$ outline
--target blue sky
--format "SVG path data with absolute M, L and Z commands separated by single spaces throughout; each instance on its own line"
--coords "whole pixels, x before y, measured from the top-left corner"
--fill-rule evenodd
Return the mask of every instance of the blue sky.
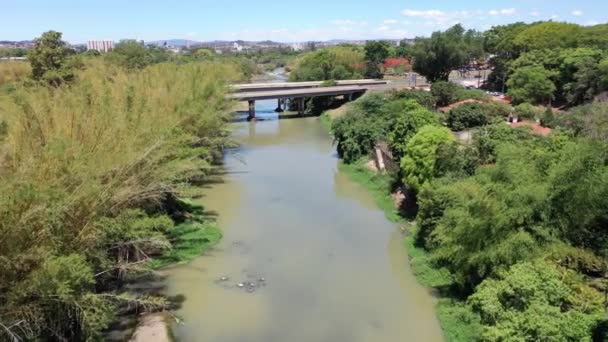
M 94 39 L 108 39 L 117 40 L 125 38 L 143 39 L 147 41 L 180 38 L 196 40 L 234 39 L 255 40 L 269 39 L 286 42 L 305 41 L 309 40 L 399 38 L 427 35 L 436 30 L 444 29 L 456 23 L 462 23 L 465 27 L 483 30 L 495 25 L 519 21 L 553 20 L 573 22 L 586 25 L 608 22 L 608 0 L 584 0 L 574 1 L 558 0 L 462 1 L 442 0 L 410 1 L 380 0 L 285 0 L 281 1 L 259 0 L 174 0 L 170 1 L 146 0 L 0 0 L 0 39 L 17 40 L 33 38 L 50 29 L 63 32 L 65 39 L 73 43 L 79 43 Z

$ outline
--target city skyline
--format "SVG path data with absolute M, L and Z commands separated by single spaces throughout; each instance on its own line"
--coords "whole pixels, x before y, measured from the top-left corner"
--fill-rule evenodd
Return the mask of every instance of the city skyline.
M 486 30 L 492 26 L 519 21 L 528 22 L 543 20 L 565 21 L 585 25 L 592 25 L 607 22 L 608 4 L 592 1 L 557 1 L 550 3 L 538 0 L 532 1 L 515 0 L 508 3 L 497 1 L 469 1 L 457 4 L 444 0 L 434 2 L 430 5 L 421 1 L 398 2 L 385 0 L 377 0 L 371 5 L 360 2 L 355 3 L 344 0 L 328 2 L 313 0 L 307 2 L 285 1 L 281 3 L 264 0 L 253 3 L 242 0 L 225 3 L 191 0 L 171 2 L 153 0 L 144 2 L 137 0 L 126 4 L 116 0 L 81 3 L 73 0 L 61 0 L 51 3 L 41 0 L 10 1 L 2 6 L 7 14 L 0 29 L 0 40 L 27 40 L 39 36 L 43 31 L 54 30 L 64 32 L 64 39 L 74 44 L 83 44 L 90 40 L 110 40 L 117 41 L 125 38 L 149 41 L 176 39 L 186 39 L 195 41 L 232 40 L 258 41 L 269 40 L 280 42 L 324 41 L 336 39 L 354 40 L 411 38 L 428 35 L 432 32 L 460 23 L 467 28 Z

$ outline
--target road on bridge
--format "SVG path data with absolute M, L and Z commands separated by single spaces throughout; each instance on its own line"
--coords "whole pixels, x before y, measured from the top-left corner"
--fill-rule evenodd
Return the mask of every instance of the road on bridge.
M 305 104 L 305 99 L 308 98 L 322 96 L 337 96 L 342 95 L 352 97 L 352 95 L 361 94 L 369 90 L 377 90 L 398 89 L 406 87 L 401 83 L 395 83 L 393 84 L 388 81 L 364 80 L 339 81 L 340 82 L 353 85 L 342 85 L 327 87 L 318 86 L 323 82 L 302 82 L 284 83 L 252 84 L 248 91 L 243 91 L 247 85 L 239 85 L 239 89 L 232 87 L 236 92 L 229 95 L 228 97 L 237 101 L 249 101 L 249 118 L 255 118 L 255 101 L 261 100 L 278 99 L 278 106 L 277 110 L 281 111 L 282 99 L 296 99 L 299 113 L 303 115 Z

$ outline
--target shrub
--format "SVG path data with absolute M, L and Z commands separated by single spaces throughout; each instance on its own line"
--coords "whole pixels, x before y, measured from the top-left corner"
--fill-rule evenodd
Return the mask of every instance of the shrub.
M 389 94 L 390 98 L 395 100 L 399 99 L 403 99 L 414 100 L 419 104 L 429 109 L 434 109 L 436 103 L 436 99 L 432 93 L 424 90 L 416 89 L 404 89 L 400 90 L 392 90 Z
M 431 92 L 433 96 L 437 99 L 437 105 L 441 107 L 450 105 L 450 104 L 458 101 L 460 92 L 464 89 L 461 86 L 451 82 L 445 81 L 434 82 L 431 86 Z
M 338 85 L 337 81 L 335 80 L 326 80 L 321 83 L 320 87 L 333 87 Z
M 510 104 L 500 101 L 490 101 L 482 103 L 482 107 L 485 110 L 488 121 L 493 121 L 496 119 L 504 119 L 508 118 L 511 113 L 512 115 L 513 109 Z
M 456 108 L 452 109 L 447 115 L 446 120 L 448 127 L 455 131 L 460 131 L 469 128 L 482 126 L 488 124 L 488 119 L 485 107 L 479 103 L 465 103 Z
M 388 141 L 392 149 L 395 160 L 399 160 L 406 154 L 409 141 L 422 127 L 429 125 L 439 126 L 440 122 L 436 114 L 423 107 L 413 100 L 397 100 L 386 105 L 386 112 L 392 114 L 393 119 L 388 136 Z
M 456 102 L 471 99 L 484 102 L 488 102 L 491 101 L 491 100 L 490 96 L 483 91 L 475 89 L 464 89 L 460 88 L 456 93 L 455 100 Z
M 535 106 L 531 104 L 527 103 L 523 103 L 518 105 L 514 108 L 515 113 L 519 119 L 532 120 L 538 119 L 542 117 L 544 110 L 542 107 Z
M 566 112 L 557 113 L 552 121 L 548 114 L 543 117 L 543 120 L 550 124 L 567 132 L 573 136 L 578 137 L 586 137 L 604 142 L 608 142 L 608 103 L 594 103 L 575 107 Z
M 443 144 L 455 141 L 455 138 L 447 128 L 434 126 L 423 126 L 410 140 L 407 145 L 407 154 L 401 161 L 401 167 L 404 177 L 404 183 L 411 187 L 413 190 L 418 191 L 435 177 L 435 164 L 439 147 Z
M 583 285 L 567 283 L 568 277 L 551 265 L 543 262 L 526 262 L 512 267 L 507 271 L 501 272 L 496 279 L 488 279 L 477 288 L 477 292 L 470 297 L 469 302 L 473 309 L 481 315 L 482 323 L 485 327 L 481 337 L 482 341 L 512 340 L 531 341 L 553 340 L 558 341 L 591 341 L 593 330 L 603 315 L 602 297 L 595 291 Z
M 386 100 L 383 94 L 375 93 L 371 93 L 357 100 L 345 115 L 335 120 L 332 124 L 332 132 L 337 143 L 337 152 L 343 158 L 346 163 L 351 163 L 364 156 L 369 154 L 378 140 L 381 140 L 387 136 L 391 122 L 388 118 L 384 108 Z

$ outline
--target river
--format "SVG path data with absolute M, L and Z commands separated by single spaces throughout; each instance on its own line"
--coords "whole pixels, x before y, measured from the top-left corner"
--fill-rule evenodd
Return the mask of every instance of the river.
M 264 121 L 234 123 L 234 136 L 242 145 L 239 149 L 228 151 L 225 160 L 226 174 L 222 183 L 211 185 L 201 200 L 206 209 L 218 215 L 218 222 L 225 236 L 216 248 L 188 265 L 171 268 L 165 271 L 167 278 L 167 291 L 170 296 L 183 295 L 185 300 L 176 314 L 184 321 L 172 329 L 178 341 L 245 342 L 303 341 L 353 342 L 414 341 L 442 341 L 442 335 L 434 310 L 434 300 L 428 291 L 417 284 L 409 265 L 402 234 L 394 224 L 387 220 L 369 193 L 338 170 L 338 159 L 330 138 L 317 118 L 278 120 L 273 111 L 277 101 L 259 101 L 256 116 Z

